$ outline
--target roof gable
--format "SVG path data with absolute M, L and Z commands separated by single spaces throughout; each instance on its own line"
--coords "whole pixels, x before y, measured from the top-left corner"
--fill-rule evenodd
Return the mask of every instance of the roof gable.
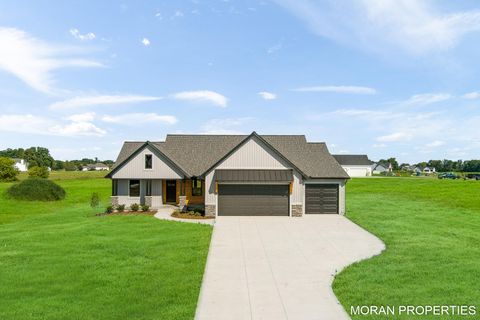
M 112 178 L 121 168 L 127 164 L 138 155 L 145 149 L 148 148 L 156 156 L 163 159 L 168 165 L 174 168 L 189 178 L 189 175 L 186 171 L 163 152 L 150 142 L 148 141 L 138 146 L 138 142 L 129 143 L 125 143 L 112 169 L 106 177 L 107 178 Z M 129 146 L 125 147 L 126 144 L 129 144 Z M 136 151 L 133 149 L 137 147 Z

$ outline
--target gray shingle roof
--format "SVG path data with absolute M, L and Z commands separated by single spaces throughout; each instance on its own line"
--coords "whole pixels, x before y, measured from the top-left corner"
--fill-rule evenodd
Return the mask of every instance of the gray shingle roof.
M 343 154 L 339 155 L 333 155 L 334 158 L 342 165 L 371 165 L 374 163 L 370 160 L 369 160 L 367 155 L 350 155 Z
M 201 176 L 215 164 L 223 158 L 249 136 L 245 135 L 167 135 L 165 142 L 152 142 L 153 145 L 191 176 Z M 304 135 L 261 135 L 262 138 L 303 173 L 310 178 L 350 178 L 329 152 L 325 143 L 308 143 Z M 116 161 L 113 169 L 126 160 L 140 148 L 145 142 L 125 142 Z

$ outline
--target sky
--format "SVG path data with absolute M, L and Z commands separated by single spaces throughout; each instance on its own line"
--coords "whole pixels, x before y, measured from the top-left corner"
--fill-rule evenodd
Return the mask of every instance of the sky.
M 0 1 L 0 149 L 36 146 L 48 147 L 55 158 L 63 160 L 85 158 L 115 159 L 124 141 L 160 141 L 169 133 L 238 134 L 305 134 L 309 141 L 325 141 L 332 153 L 368 154 L 372 160 L 394 156 L 401 162 L 414 163 L 431 159 L 479 159 L 480 151 L 480 5 L 477 1 L 357 0 L 200 1 L 40 1 Z

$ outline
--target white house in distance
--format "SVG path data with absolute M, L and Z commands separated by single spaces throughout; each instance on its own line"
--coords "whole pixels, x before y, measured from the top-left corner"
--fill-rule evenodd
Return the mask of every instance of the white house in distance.
M 372 175 L 372 167 L 373 161 L 369 160 L 367 155 L 351 155 L 343 154 L 341 155 L 333 155 L 334 157 L 350 177 L 366 177 Z
M 21 172 L 25 172 L 28 171 L 28 164 L 24 159 L 14 158 L 13 160 L 15 161 L 14 166 L 17 169 Z
M 94 164 L 90 164 L 82 168 L 82 171 L 108 171 L 110 170 L 109 166 L 103 163 L 98 163 Z
M 391 167 L 389 166 L 383 165 L 379 163 L 374 163 L 372 166 L 372 173 L 375 174 L 382 174 L 386 172 L 391 172 Z

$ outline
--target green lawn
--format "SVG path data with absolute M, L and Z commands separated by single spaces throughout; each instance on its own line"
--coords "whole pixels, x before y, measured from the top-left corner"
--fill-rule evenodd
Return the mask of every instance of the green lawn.
M 350 266 L 338 275 L 333 286 L 335 294 L 349 313 L 350 306 L 363 305 L 475 305 L 478 313 L 480 310 L 480 181 L 475 181 L 404 178 L 372 178 L 370 179 L 353 179 L 347 185 L 347 216 L 356 223 L 373 233 L 383 240 L 387 247 L 386 251 L 374 258 Z M 453 317 L 423 316 L 416 318 L 427 319 L 447 319 L 466 318 L 471 319 L 475 317 Z M 353 319 L 385 319 L 385 316 L 357 316 Z M 411 316 L 399 317 L 394 319 L 411 319 Z
M 5 198 L 4 191 L 10 184 L 0 182 L 0 319 L 192 319 L 194 315 L 212 230 L 210 226 L 161 221 L 150 216 L 110 216 L 96 217 L 89 205 L 89 198 L 92 192 L 98 192 L 101 196 L 103 209 L 107 204 L 110 191 L 110 180 L 98 178 L 106 173 L 53 173 L 51 177 L 66 189 L 67 197 L 64 201 L 53 203 L 11 201 Z

